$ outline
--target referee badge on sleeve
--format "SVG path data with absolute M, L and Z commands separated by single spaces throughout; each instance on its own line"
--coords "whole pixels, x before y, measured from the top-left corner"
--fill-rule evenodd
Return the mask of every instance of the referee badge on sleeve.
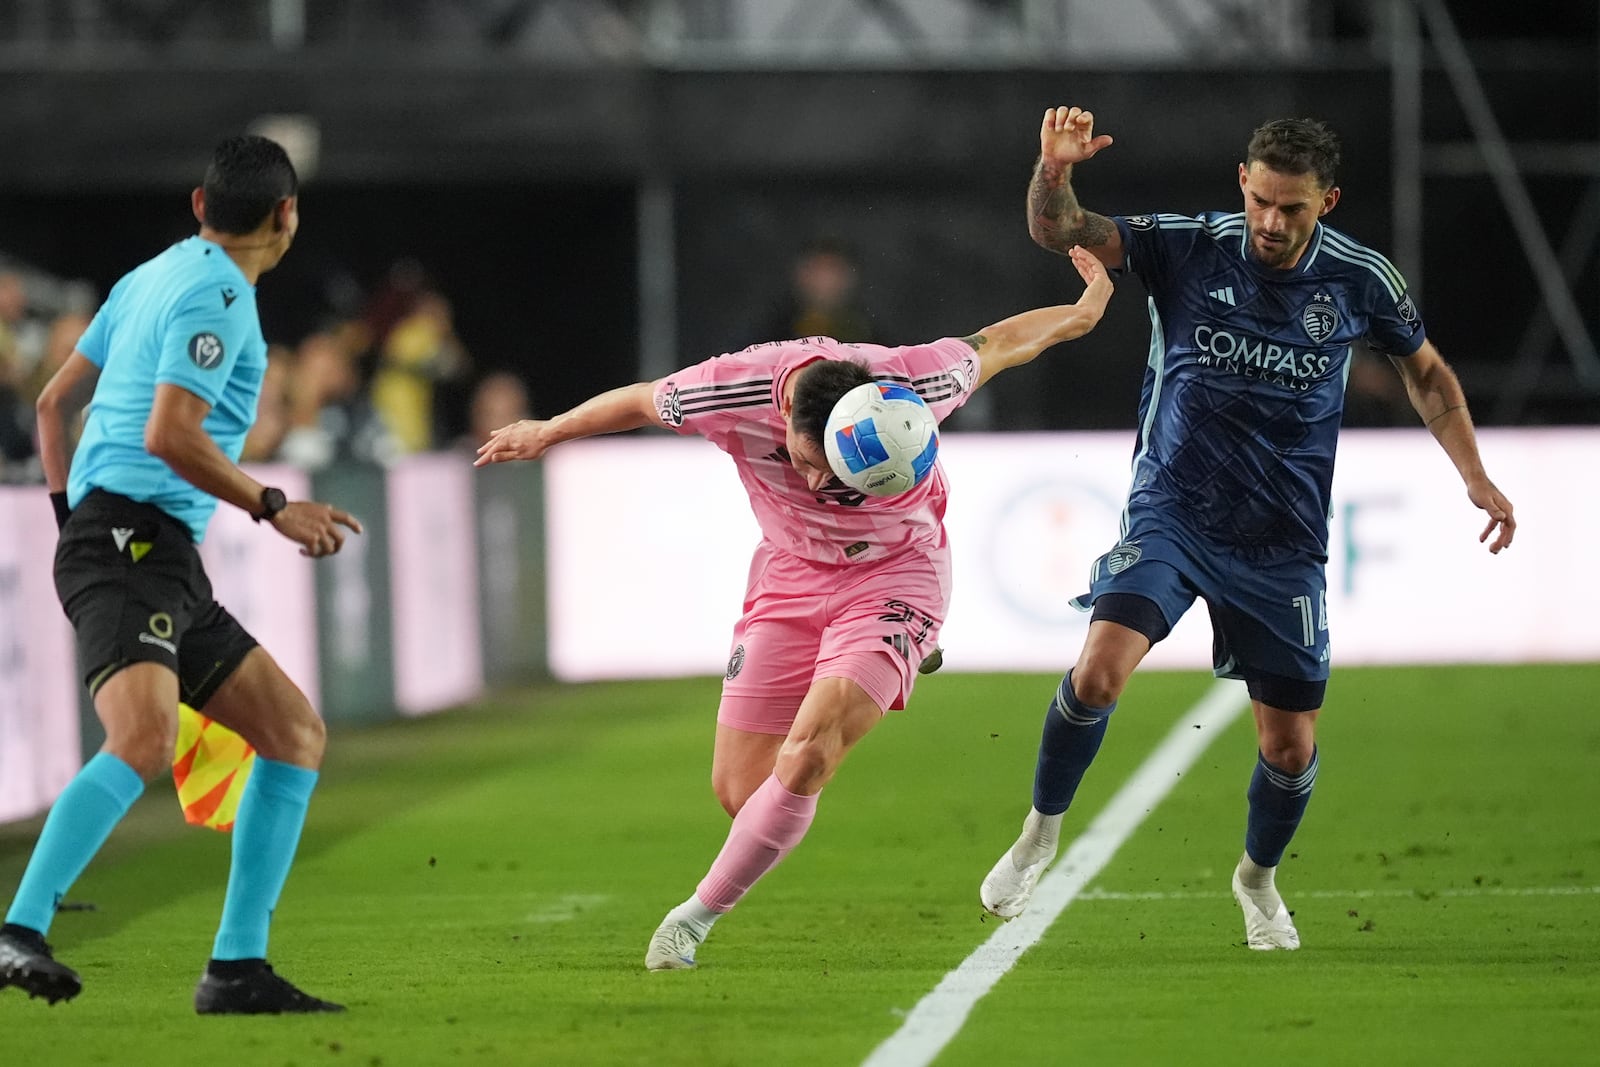
M 208 332 L 200 332 L 190 337 L 187 350 L 191 361 L 202 370 L 214 369 L 221 364 L 225 351 L 223 342 L 216 334 Z

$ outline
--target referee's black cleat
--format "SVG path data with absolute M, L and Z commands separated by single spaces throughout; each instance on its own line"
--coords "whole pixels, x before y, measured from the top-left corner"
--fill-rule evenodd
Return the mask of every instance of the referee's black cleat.
M 343 1012 L 345 1006 L 322 1000 L 305 993 L 274 972 L 270 965 L 260 959 L 236 961 L 211 961 L 196 990 L 195 1009 L 198 1014 L 231 1014 L 238 1015 Z
M 0 928 L 0 988 L 15 986 L 27 992 L 31 998 L 43 997 L 51 1006 L 59 1001 L 73 999 L 81 990 L 82 984 L 77 972 L 53 959 L 50 948 L 39 933 L 29 928 L 12 924 Z

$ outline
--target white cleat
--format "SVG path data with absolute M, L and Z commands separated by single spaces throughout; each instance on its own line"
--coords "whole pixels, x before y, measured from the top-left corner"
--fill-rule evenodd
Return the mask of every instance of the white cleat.
M 648 970 L 691 969 L 695 967 L 695 951 L 703 939 L 703 935 L 696 932 L 688 921 L 668 915 L 651 937 L 644 963 Z
M 1231 880 L 1233 894 L 1244 914 L 1247 943 L 1251 950 L 1266 951 L 1280 949 L 1293 951 L 1300 947 L 1300 940 L 1288 909 L 1274 886 L 1252 889 L 1244 885 L 1236 867 Z
M 984 879 L 980 887 L 980 898 L 985 910 L 1001 919 L 1011 919 L 1021 914 L 1027 908 L 1039 879 L 1056 856 L 1056 849 L 1052 847 L 1041 853 L 1038 846 L 1029 841 L 1025 833 L 999 860 Z

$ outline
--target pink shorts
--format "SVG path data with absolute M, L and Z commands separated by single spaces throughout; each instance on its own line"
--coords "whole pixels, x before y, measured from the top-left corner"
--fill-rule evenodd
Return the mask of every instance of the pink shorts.
M 787 734 L 814 679 L 840 677 L 854 681 L 884 710 L 904 709 L 922 659 L 934 650 L 950 598 L 949 550 L 946 544 L 927 552 L 911 551 L 870 565 L 838 566 L 813 562 L 785 553 L 763 540 L 752 561 L 743 614 L 735 628 L 717 721 L 733 729 L 770 734 Z

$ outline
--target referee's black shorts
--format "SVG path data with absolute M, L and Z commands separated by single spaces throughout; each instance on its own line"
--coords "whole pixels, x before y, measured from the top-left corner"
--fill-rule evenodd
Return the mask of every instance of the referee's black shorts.
M 155 506 L 96 488 L 74 509 L 59 538 L 53 572 L 59 598 L 75 630 L 79 662 L 91 694 L 119 669 L 137 661 L 165 664 L 179 676 L 181 700 L 200 710 L 258 642 L 216 601 L 187 526 Z

